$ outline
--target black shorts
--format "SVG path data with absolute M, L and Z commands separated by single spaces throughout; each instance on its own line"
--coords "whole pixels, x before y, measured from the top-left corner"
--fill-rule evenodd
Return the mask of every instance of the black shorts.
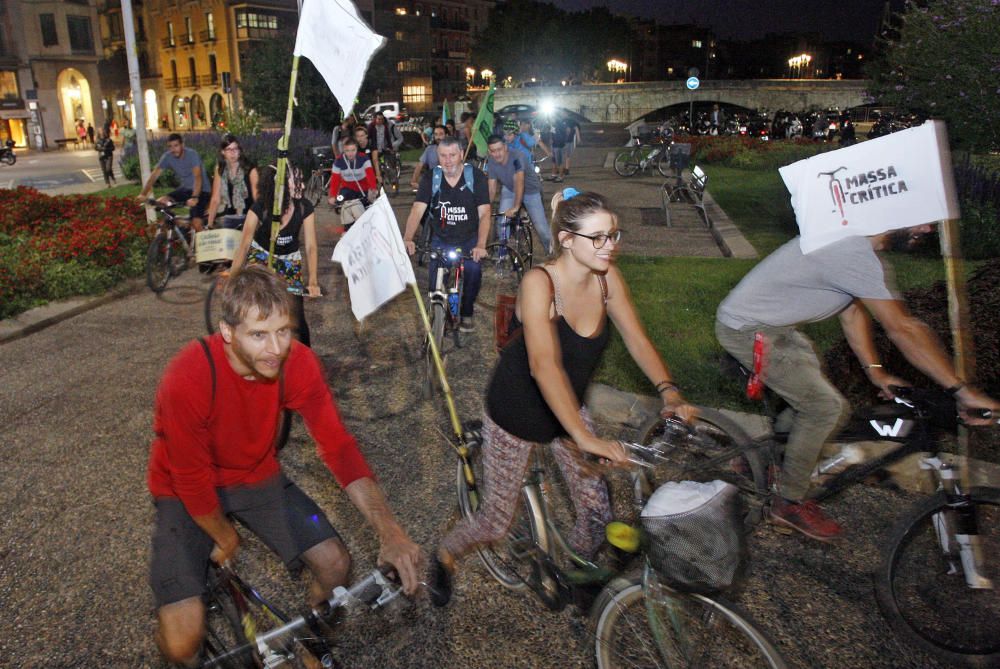
M 216 489 L 223 512 L 249 529 L 276 553 L 290 570 L 299 568 L 302 553 L 325 540 L 339 537 L 323 512 L 309 497 L 283 474 L 279 474 L 259 484 Z M 155 498 L 156 516 L 152 545 L 150 580 L 157 607 L 205 594 L 210 555 L 215 543 L 194 521 L 178 498 Z
M 203 191 L 198 195 L 196 205 L 190 208 L 190 218 L 204 218 L 211 196 L 210 191 Z M 186 205 L 186 201 L 193 197 L 191 190 L 186 188 L 179 188 L 166 195 L 169 199 L 182 205 Z

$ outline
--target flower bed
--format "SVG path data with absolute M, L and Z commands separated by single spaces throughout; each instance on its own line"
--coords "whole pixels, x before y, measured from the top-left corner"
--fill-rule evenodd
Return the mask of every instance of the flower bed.
M 808 139 L 799 138 L 779 141 L 763 141 L 753 137 L 737 136 L 714 137 L 710 136 L 677 136 L 674 141 L 691 144 L 691 154 L 693 163 L 718 164 L 739 168 L 775 168 L 839 147 L 834 144 L 818 143 Z
M 32 188 L 19 187 L 12 190 L 0 190 L 0 318 L 6 318 L 49 300 L 101 292 L 126 277 L 141 274 L 148 240 L 148 228 L 143 211 L 127 198 L 106 198 L 90 195 L 48 196 Z

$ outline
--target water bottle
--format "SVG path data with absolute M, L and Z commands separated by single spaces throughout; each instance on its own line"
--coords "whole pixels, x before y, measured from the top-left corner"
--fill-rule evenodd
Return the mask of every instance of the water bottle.
M 459 315 L 459 297 L 457 287 L 452 287 L 449 291 L 448 297 L 449 309 L 452 316 L 457 318 Z
M 833 475 L 845 470 L 849 467 L 864 461 L 865 457 L 863 449 L 859 446 L 852 444 L 848 444 L 843 447 L 839 453 L 819 463 L 813 473 L 813 478 L 817 478 L 823 476 Z
M 506 254 L 507 248 L 505 245 L 509 238 L 509 233 L 510 231 L 508 218 L 504 217 L 500 217 L 497 224 L 497 235 L 498 241 L 502 243 L 498 248 L 498 258 L 504 258 Z

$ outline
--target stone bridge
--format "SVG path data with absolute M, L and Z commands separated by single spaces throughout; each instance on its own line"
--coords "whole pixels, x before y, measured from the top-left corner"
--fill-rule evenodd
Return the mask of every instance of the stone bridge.
M 865 80 L 774 80 L 703 80 L 696 91 L 688 91 L 683 80 L 621 84 L 595 84 L 559 87 L 505 88 L 497 89 L 494 106 L 497 110 L 509 104 L 528 104 L 538 106 L 546 103 L 578 113 L 589 121 L 601 123 L 629 123 L 651 112 L 678 104 L 719 102 L 748 108 L 784 109 L 794 111 L 835 108 L 845 109 L 868 103 L 866 92 L 869 82 Z

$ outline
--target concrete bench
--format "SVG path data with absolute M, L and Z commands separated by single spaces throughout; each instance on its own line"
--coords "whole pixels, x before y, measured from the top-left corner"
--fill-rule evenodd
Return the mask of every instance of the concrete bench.
M 64 149 L 70 144 L 72 144 L 74 149 L 79 148 L 80 142 L 79 138 L 68 138 L 64 139 L 59 139 L 53 140 L 57 147 L 57 148 Z

